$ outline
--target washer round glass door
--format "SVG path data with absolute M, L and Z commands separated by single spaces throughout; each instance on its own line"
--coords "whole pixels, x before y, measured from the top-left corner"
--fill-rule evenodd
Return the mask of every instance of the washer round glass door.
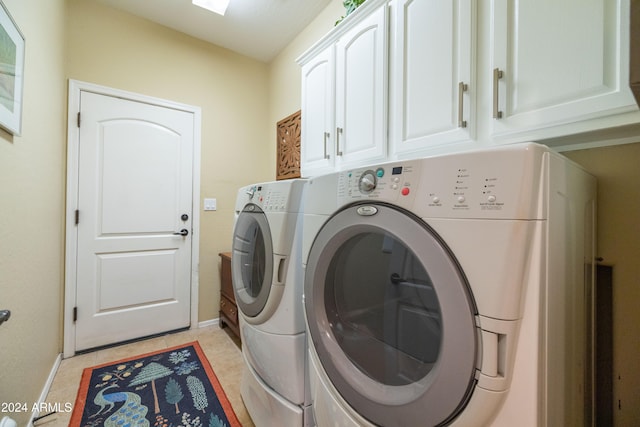
M 246 316 L 255 317 L 262 311 L 269 297 L 273 272 L 273 250 L 271 234 L 267 218 L 263 211 L 256 204 L 247 204 L 237 218 L 234 230 L 232 260 L 232 279 L 236 301 L 239 308 Z
M 314 348 L 329 379 L 345 400 L 360 414 L 373 423 L 384 426 L 435 425 L 446 424 L 463 409 L 473 390 L 478 362 L 479 347 L 473 299 L 465 278 L 458 264 L 444 243 L 424 221 L 405 211 L 389 204 L 355 204 L 338 212 L 327 221 L 318 234 L 310 250 L 305 276 L 305 311 Z

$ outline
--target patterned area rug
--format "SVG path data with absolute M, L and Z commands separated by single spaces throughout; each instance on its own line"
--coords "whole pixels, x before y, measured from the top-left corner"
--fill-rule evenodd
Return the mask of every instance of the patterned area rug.
M 224 392 L 198 342 L 194 341 L 180 346 L 85 369 L 82 378 L 70 424 L 73 427 L 112 427 L 237 427 L 241 426 Z

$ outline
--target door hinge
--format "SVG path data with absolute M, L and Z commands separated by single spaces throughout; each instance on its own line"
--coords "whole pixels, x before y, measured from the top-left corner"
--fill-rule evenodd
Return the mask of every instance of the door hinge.
M 78 225 L 79 223 L 79 210 L 75 210 L 75 224 Z
M 76 322 L 77 320 L 77 306 L 73 308 L 73 322 Z
M 79 111 L 77 114 L 77 127 L 80 128 L 81 122 L 81 114 Z

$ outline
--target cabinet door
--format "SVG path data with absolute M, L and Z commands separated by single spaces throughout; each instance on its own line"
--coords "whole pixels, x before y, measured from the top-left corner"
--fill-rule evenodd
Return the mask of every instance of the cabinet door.
M 307 177 L 331 171 L 334 165 L 334 104 L 335 100 L 334 81 L 335 66 L 334 61 L 334 48 L 331 46 L 319 54 L 312 60 L 302 67 L 301 146 L 301 173 L 303 177 Z
M 342 166 L 385 159 L 386 153 L 386 105 L 388 25 L 388 8 L 385 4 L 356 25 L 342 36 L 336 44 L 336 106 L 335 145 L 338 165 Z
M 475 8 L 470 0 L 443 0 L 435 1 L 413 0 L 399 0 L 396 5 L 394 20 L 396 27 L 394 32 L 395 38 L 391 57 L 393 81 L 391 95 L 391 130 L 394 154 L 410 153 L 425 148 L 471 140 L 475 126 L 475 84 L 473 70 L 473 52 L 472 35 L 475 30 Z
M 489 131 L 493 140 L 505 139 L 511 141 L 551 137 L 591 130 L 607 126 L 592 120 L 636 109 L 628 84 L 628 63 L 629 1 L 624 0 L 491 0 L 491 68 L 486 83 L 491 89 L 493 111 L 485 113 L 501 117 L 490 120 Z

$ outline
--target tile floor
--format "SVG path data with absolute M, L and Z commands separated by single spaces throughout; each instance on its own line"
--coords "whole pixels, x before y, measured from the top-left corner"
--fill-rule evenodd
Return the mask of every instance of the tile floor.
M 243 365 L 243 360 L 238 340 L 227 330 L 215 325 L 152 338 L 142 341 L 104 349 L 62 360 L 46 400 L 46 402 L 74 403 L 75 401 L 83 369 L 89 367 L 179 345 L 185 343 L 197 340 L 202 348 L 222 386 L 239 420 L 243 427 L 250 427 L 254 426 L 242 402 L 240 394 L 240 383 Z M 35 427 L 67 427 L 72 413 L 60 412 L 41 419 L 35 423 Z

